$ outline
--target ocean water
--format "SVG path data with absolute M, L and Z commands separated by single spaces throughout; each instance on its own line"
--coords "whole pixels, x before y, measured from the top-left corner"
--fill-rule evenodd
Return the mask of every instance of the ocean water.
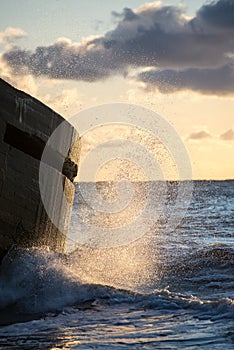
M 234 181 L 195 181 L 191 202 L 185 216 L 173 233 L 167 229 L 167 220 L 160 218 L 150 231 L 127 245 L 113 247 L 97 248 L 93 246 L 82 246 L 76 238 L 76 230 L 83 214 L 87 220 L 95 220 L 114 225 L 109 216 L 106 221 L 103 216 L 98 218 L 87 209 L 77 187 L 67 254 L 55 254 L 45 249 L 12 249 L 4 259 L 0 268 L 0 348 L 5 349 L 192 349 L 230 350 L 234 348 L 234 206 L 233 202 L 234 190 Z M 137 189 L 138 195 L 128 217 L 137 208 L 145 190 L 142 185 Z M 102 192 L 108 197 L 113 195 L 108 185 L 102 184 Z M 171 188 L 168 192 L 169 202 L 175 195 L 175 191 Z M 170 215 L 178 215 L 175 210 Z M 122 216 L 119 221 L 124 225 Z M 157 182 L 149 185 L 158 186 Z

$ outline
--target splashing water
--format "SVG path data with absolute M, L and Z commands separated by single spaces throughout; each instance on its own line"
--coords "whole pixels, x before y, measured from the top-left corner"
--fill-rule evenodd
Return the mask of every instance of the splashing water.
M 186 217 L 173 235 L 164 233 L 165 222 L 158 223 L 147 235 L 127 246 L 104 249 L 75 245 L 69 254 L 57 254 L 41 249 L 13 249 L 3 260 L 0 271 L 0 324 L 16 324 L 2 327 L 0 333 L 0 346 L 11 348 L 24 344 L 29 348 L 50 348 L 54 347 L 75 348 L 109 348 L 123 349 L 131 345 L 139 349 L 143 345 L 148 349 L 163 348 L 181 348 L 232 349 L 234 340 L 233 327 L 234 304 L 233 283 L 234 260 L 232 222 L 233 205 L 232 200 L 233 182 L 196 182 L 193 199 Z M 81 199 L 77 191 L 74 212 Z M 77 216 L 72 216 L 73 230 L 77 224 Z M 16 323 L 29 320 L 24 324 Z M 32 320 L 43 317 L 37 321 Z

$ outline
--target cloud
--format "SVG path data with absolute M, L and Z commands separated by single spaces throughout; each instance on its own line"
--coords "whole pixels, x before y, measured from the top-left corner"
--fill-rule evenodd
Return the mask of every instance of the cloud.
M 1 52 L 0 55 L 0 77 L 6 81 L 10 84 L 19 89 L 23 90 L 28 93 L 35 96 L 38 94 L 38 85 L 35 78 L 31 75 L 27 75 L 19 76 L 13 74 L 10 68 L 2 58 L 3 54 Z
M 225 141 L 233 141 L 234 139 L 234 128 L 232 128 L 220 135 L 213 134 L 208 131 L 204 130 L 205 129 L 192 132 L 187 138 L 187 140 L 193 140 L 197 141 L 207 139 L 214 139 L 218 140 L 219 139 Z
M 203 93 L 204 94 L 211 94 L 222 95 L 233 94 L 234 90 L 234 64 L 228 64 L 215 68 L 189 68 L 181 70 L 167 69 L 163 70 L 157 69 L 152 69 L 142 72 L 137 75 L 137 80 L 146 83 L 147 89 L 156 89 L 163 93 L 170 93 L 182 90 L 191 90 Z
M 50 78 L 80 80 L 91 82 L 104 79 L 117 74 L 127 75 L 135 68 L 142 69 L 148 67 L 155 67 L 152 77 L 147 76 L 151 85 L 155 74 L 164 80 L 169 79 L 169 83 L 167 87 L 173 91 L 184 89 L 190 89 L 207 93 L 213 93 L 234 92 L 233 85 L 233 77 L 228 79 L 225 84 L 224 79 L 218 79 L 222 73 L 226 74 L 232 69 L 234 41 L 233 1 L 220 0 L 201 7 L 192 19 L 186 16 L 181 6 L 165 6 L 157 2 L 146 5 L 136 10 L 129 8 L 125 8 L 122 13 L 113 13 L 117 21 L 116 28 L 102 36 L 86 39 L 78 43 L 73 43 L 70 39 L 63 38 L 48 46 L 40 46 L 33 52 L 14 47 L 7 51 L 4 55 L 4 59 L 13 70 L 15 74 L 31 74 L 35 76 L 46 76 Z M 147 84 L 146 76 L 143 72 L 137 79 L 144 79 Z M 205 82 L 204 73 L 209 77 L 210 82 Z M 165 87 L 165 81 L 162 82 L 161 92 Z M 160 73 L 155 69 L 160 68 Z M 180 82 L 177 86 L 175 81 Z
M 47 76 L 51 78 L 62 79 L 82 80 L 87 81 L 95 81 L 100 80 L 114 74 L 116 69 L 120 72 L 120 64 L 115 64 L 111 52 L 106 52 L 104 56 L 103 44 L 102 44 L 101 39 L 94 39 L 80 43 L 72 43 L 69 39 L 61 38 L 55 43 L 47 47 L 37 47 L 34 53 L 30 53 L 27 51 L 14 48 L 4 54 L 4 58 L 8 63 L 16 74 L 32 74 L 36 76 Z
M 0 44 L 10 43 L 18 39 L 20 39 L 28 35 L 22 30 L 23 29 L 17 28 L 9 27 L 4 30 L 6 31 L 0 32 Z
M 197 18 L 201 20 L 203 23 L 207 23 L 207 25 L 217 29 L 230 30 L 232 31 L 234 28 L 234 1 L 232 0 L 221 0 L 216 2 L 212 2 L 209 4 L 203 5 L 200 9 L 197 14 Z
M 233 128 L 226 131 L 226 132 L 220 135 L 220 139 L 227 141 L 229 141 L 234 140 L 234 130 Z
M 188 137 L 189 140 L 198 140 L 210 138 L 213 136 L 208 132 L 203 130 L 201 131 L 191 133 Z

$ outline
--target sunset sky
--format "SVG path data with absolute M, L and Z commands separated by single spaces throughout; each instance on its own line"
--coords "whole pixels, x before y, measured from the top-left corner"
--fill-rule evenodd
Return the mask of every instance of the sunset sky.
M 105 103 L 118 102 L 136 103 L 156 111 L 172 124 L 185 143 L 191 158 L 194 179 L 234 179 L 234 0 L 221 0 L 214 2 L 197 0 L 179 1 L 174 0 L 150 2 L 138 0 L 120 0 L 116 1 L 102 0 L 52 0 L 48 1 L 24 0 L 2 0 L 0 18 L 0 76 L 15 86 L 33 95 L 67 118 L 85 108 Z

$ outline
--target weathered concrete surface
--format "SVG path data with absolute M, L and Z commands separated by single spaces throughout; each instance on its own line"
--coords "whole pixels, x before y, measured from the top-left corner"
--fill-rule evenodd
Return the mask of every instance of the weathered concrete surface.
M 65 119 L 34 98 L 14 88 L 0 78 L 0 257 L 13 245 L 26 246 L 46 246 L 57 252 L 64 252 L 66 244 L 66 233 L 68 229 L 74 194 L 74 186 L 72 182 L 76 174 L 80 151 L 80 141 L 76 132 L 67 121 L 64 125 L 60 134 L 61 141 L 56 149 L 51 148 L 50 163 L 51 171 L 56 173 L 62 170 L 64 175 L 55 177 L 55 179 L 48 189 L 48 195 L 51 200 L 51 207 L 57 199 L 58 179 L 62 177 L 64 191 L 70 205 L 66 210 L 62 209 L 59 214 L 62 230 L 57 229 L 48 216 L 42 203 L 39 186 L 39 175 L 40 159 L 46 143 L 53 132 Z

